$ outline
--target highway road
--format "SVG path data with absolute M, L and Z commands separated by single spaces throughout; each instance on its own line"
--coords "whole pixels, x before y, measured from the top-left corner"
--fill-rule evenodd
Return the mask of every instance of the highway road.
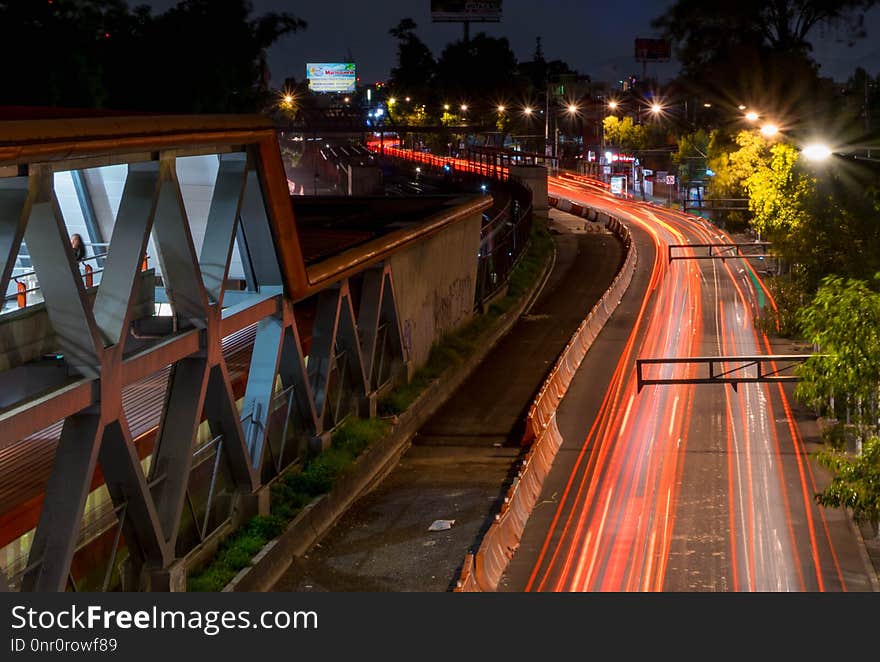
M 868 591 L 876 581 L 846 513 L 818 508 L 812 497 L 825 478 L 811 460 L 793 412 L 789 389 L 780 384 L 741 384 L 737 389 L 717 384 L 650 385 L 637 392 L 635 359 L 773 354 L 771 341 L 753 325 L 760 304 L 774 305 L 758 276 L 743 259 L 667 261 L 667 244 L 731 242 L 726 234 L 701 219 L 647 203 L 623 201 L 593 186 L 551 177 L 550 194 L 606 210 L 629 224 L 640 254 L 637 274 L 619 309 L 590 351 L 559 411 L 558 421 L 565 440 L 500 589 L 513 591 Z M 682 364 L 653 367 L 652 377 L 695 377 L 696 366 Z

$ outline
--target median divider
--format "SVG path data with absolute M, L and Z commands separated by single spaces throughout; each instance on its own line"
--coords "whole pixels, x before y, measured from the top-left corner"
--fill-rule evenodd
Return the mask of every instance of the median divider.
M 578 215 L 604 220 L 606 228 L 617 236 L 624 244 L 626 255 L 623 265 L 610 286 L 582 322 L 565 347 L 532 403 L 527 414 L 523 444 L 529 447 L 521 466 L 505 496 L 500 510 L 484 536 L 476 553 L 467 555 L 454 591 L 459 592 L 496 591 L 503 575 L 519 544 L 528 519 L 539 498 L 544 483 L 563 440 L 556 421 L 556 412 L 587 352 L 619 304 L 631 281 L 637 264 L 637 252 L 627 226 L 618 219 L 596 210 L 578 205 Z M 549 196 L 549 204 L 563 211 L 576 209 L 570 201 Z

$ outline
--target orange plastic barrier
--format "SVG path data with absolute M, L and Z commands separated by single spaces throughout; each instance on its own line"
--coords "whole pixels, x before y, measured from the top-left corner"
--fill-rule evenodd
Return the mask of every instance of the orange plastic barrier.
M 523 444 L 530 447 L 494 521 L 487 531 L 475 555 L 467 555 L 455 592 L 495 591 L 520 541 L 528 519 L 539 498 L 545 480 L 550 471 L 557 452 L 563 441 L 556 422 L 557 409 L 587 352 L 619 303 L 630 283 L 637 263 L 637 255 L 627 227 L 616 218 L 607 217 L 607 227 L 621 239 L 626 247 L 627 257 L 622 268 L 600 300 L 593 308 L 567 344 L 534 400 L 527 415 Z

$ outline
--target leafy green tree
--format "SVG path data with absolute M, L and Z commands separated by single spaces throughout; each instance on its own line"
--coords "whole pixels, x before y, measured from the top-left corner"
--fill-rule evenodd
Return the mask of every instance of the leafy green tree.
M 769 162 L 763 163 L 746 178 L 744 183 L 749 199 L 749 208 L 753 215 L 752 223 L 755 230 L 762 236 L 777 236 L 796 232 L 807 223 L 809 199 L 813 192 L 815 184 L 814 179 L 798 167 L 799 151 L 792 146 L 778 141 L 769 148 L 770 155 Z
M 850 508 L 856 520 L 873 524 L 879 536 L 877 525 L 880 520 L 880 438 L 870 437 L 863 445 L 861 453 L 855 456 L 836 450 L 822 451 L 817 456 L 820 463 L 832 472 L 832 480 L 826 488 L 815 496 L 817 503 L 825 507 Z
M 644 124 L 635 125 L 631 117 L 627 116 L 622 118 L 612 115 L 604 118 L 603 123 L 604 133 L 606 142 L 623 150 L 635 150 L 644 149 L 648 143 L 648 130 Z
M 808 222 L 808 209 L 815 186 L 815 179 L 798 164 L 799 153 L 792 145 L 779 141 L 770 141 L 755 131 L 742 131 L 735 137 L 736 150 L 729 152 L 717 149 L 713 144 L 709 145 L 709 166 L 715 174 L 710 184 L 710 194 L 716 198 L 748 198 L 752 226 L 762 236 L 779 237 L 796 231 Z
M 795 391 L 798 398 L 822 411 L 831 407 L 834 400 L 854 409 L 857 422 L 866 423 L 880 385 L 880 295 L 870 289 L 866 282 L 837 276 L 826 276 L 812 303 L 799 311 L 798 320 L 805 338 L 819 350 L 797 369 L 801 379 Z M 837 411 L 830 411 L 833 417 Z
M 788 262 L 797 266 L 796 274 L 805 292 L 814 293 L 825 275 L 836 274 L 866 281 L 870 284 L 875 273 L 880 272 L 880 225 L 876 222 L 880 214 L 880 189 L 877 172 L 867 168 L 848 167 L 848 163 L 831 163 L 815 170 L 816 188 L 807 205 L 807 211 L 796 231 L 780 235 L 774 239 L 775 248 Z

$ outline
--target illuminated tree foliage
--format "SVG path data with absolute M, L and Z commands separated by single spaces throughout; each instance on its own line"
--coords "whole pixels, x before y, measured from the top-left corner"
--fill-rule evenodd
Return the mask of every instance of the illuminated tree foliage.
M 746 178 L 744 184 L 749 196 L 749 207 L 753 214 L 753 227 L 761 236 L 771 236 L 796 232 L 808 221 L 807 207 L 814 188 L 814 179 L 798 168 L 798 152 L 792 145 L 777 143 L 770 147 L 770 159 Z
M 866 422 L 873 407 L 880 383 L 880 295 L 870 289 L 865 281 L 834 276 L 826 276 L 812 303 L 799 311 L 798 320 L 805 338 L 820 350 L 797 369 L 801 379 L 795 393 L 802 401 L 823 410 L 836 398 L 839 404 L 853 407 L 857 422 Z M 831 410 L 830 415 L 835 416 L 836 412 Z
M 752 215 L 751 225 L 755 231 L 766 237 L 777 237 L 796 232 L 809 221 L 809 208 L 815 188 L 815 179 L 801 168 L 798 163 L 799 152 L 792 146 L 783 142 L 768 140 L 756 131 L 742 131 L 734 138 L 738 149 L 730 152 L 717 151 L 710 145 L 709 167 L 715 172 L 709 189 L 714 198 L 728 198 L 747 197 Z
M 861 453 L 855 456 L 836 450 L 825 451 L 818 454 L 818 461 L 832 472 L 832 481 L 824 490 L 815 496 L 817 502 L 824 507 L 850 508 L 856 520 L 873 523 L 875 527 L 880 520 L 880 438 L 870 437 L 863 445 Z
M 623 150 L 634 150 L 643 149 L 647 144 L 648 139 L 646 125 L 636 125 L 631 117 L 627 116 L 621 119 L 616 116 L 609 116 L 604 118 L 603 123 L 606 142 Z

